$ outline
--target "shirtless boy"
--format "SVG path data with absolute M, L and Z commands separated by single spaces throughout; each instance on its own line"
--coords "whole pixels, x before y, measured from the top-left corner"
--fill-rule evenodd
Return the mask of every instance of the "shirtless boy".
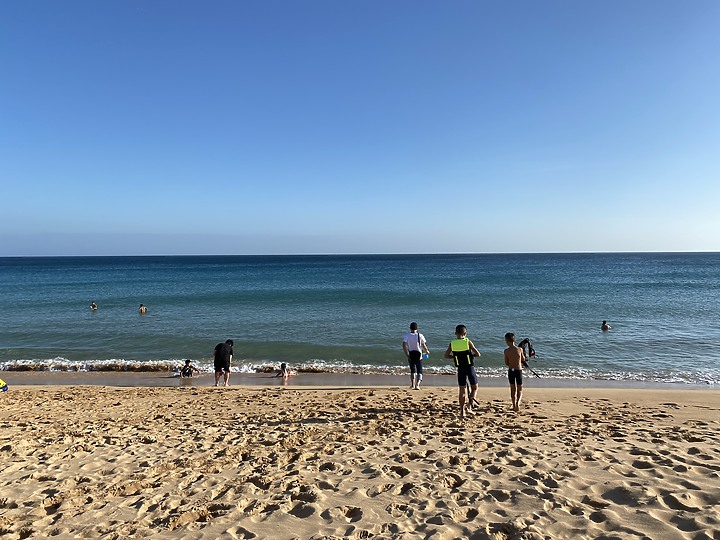
M 523 349 L 515 345 L 515 335 L 512 333 L 505 333 L 505 341 L 508 346 L 504 351 L 504 359 L 505 363 L 508 368 L 508 376 L 513 410 L 518 412 L 522 394 L 522 373 L 523 363 L 525 356 Z

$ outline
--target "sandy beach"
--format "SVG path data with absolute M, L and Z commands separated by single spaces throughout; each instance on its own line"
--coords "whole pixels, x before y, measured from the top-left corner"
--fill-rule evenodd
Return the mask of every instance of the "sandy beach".
M 399 387 L 354 387 L 350 389 L 319 387 L 207 387 L 15 386 L 0 396 L 2 411 L 0 418 L 0 536 L 7 538 L 421 538 L 520 539 L 579 538 L 720 539 L 720 393 L 716 390 L 680 390 L 527 388 L 527 400 L 519 414 L 510 413 L 506 387 L 481 388 L 479 414 L 462 422 L 457 415 L 457 390 L 449 386 L 412 391 Z

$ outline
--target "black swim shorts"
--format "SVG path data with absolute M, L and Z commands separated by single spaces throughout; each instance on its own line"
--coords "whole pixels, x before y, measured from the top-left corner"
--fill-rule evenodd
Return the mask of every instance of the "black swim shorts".
M 508 371 L 508 380 L 511 385 L 516 384 L 520 386 L 523 384 L 522 378 L 522 370 L 518 369 L 510 368 Z
M 225 361 L 217 361 L 217 359 L 214 363 L 214 367 L 215 373 L 229 372 L 230 370 L 230 363 Z
M 478 381 L 475 371 L 473 366 L 459 366 L 457 371 L 458 387 L 464 387 L 468 383 L 471 385 L 477 385 Z

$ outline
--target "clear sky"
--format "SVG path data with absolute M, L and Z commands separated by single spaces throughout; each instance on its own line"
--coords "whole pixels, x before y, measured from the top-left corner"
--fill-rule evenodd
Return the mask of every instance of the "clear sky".
M 511 252 L 720 250 L 720 2 L 715 0 L 491 1 L 340 1 L 336 0 L 236 1 L 87 1 L 26 0 L 0 2 L 0 256 L 41 255 Z

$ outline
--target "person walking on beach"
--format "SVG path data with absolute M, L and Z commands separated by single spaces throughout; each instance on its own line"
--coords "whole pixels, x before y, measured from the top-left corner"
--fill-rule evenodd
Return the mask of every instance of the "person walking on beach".
M 402 345 L 403 351 L 408 360 L 410 368 L 410 375 L 411 389 L 419 390 L 422 379 L 422 350 L 424 347 L 425 353 L 429 355 L 429 350 L 425 338 L 418 330 L 418 325 L 415 321 L 410 324 L 410 332 L 405 333 Z
M 508 376 L 510 387 L 510 391 L 513 410 L 517 412 L 522 398 L 522 369 L 525 358 L 524 350 L 515 344 L 515 337 L 514 333 L 505 333 L 505 342 L 508 346 L 504 351 L 504 359 L 505 363 L 508 368 Z
M 223 376 L 224 382 L 224 386 L 229 386 L 230 366 L 233 355 L 233 340 L 229 339 L 222 343 L 218 343 L 214 350 L 214 360 L 215 382 L 215 386 L 218 386 L 221 375 Z
M 467 337 L 467 329 L 465 325 L 457 325 L 455 331 L 456 339 L 452 340 L 444 355 L 445 359 L 453 359 L 457 370 L 457 375 L 459 394 L 458 394 L 461 418 L 465 418 L 466 414 L 470 415 L 474 414 L 472 407 L 477 391 L 478 380 L 474 368 L 474 357 L 481 357 L 480 353 L 471 341 Z M 466 403 L 466 387 L 469 382 L 470 386 L 470 393 L 468 397 L 468 403 Z

